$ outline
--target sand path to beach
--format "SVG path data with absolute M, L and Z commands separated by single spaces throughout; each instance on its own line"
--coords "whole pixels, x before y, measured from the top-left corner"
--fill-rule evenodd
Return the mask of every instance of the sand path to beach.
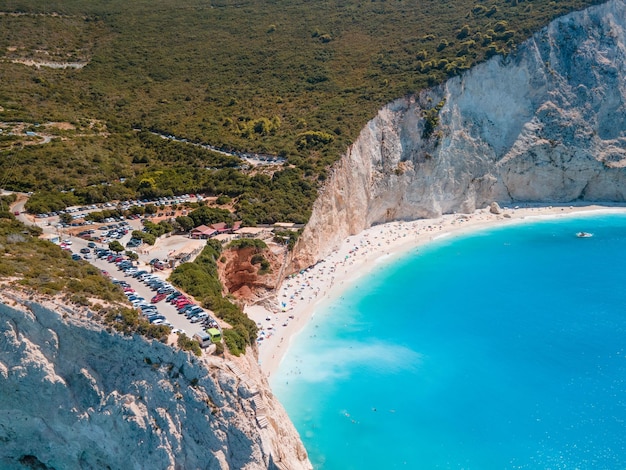
M 284 280 L 277 292 L 275 304 L 271 310 L 258 305 L 247 306 L 244 311 L 260 326 L 259 337 L 264 339 L 257 341 L 261 369 L 268 377 L 276 371 L 290 344 L 311 319 L 321 302 L 337 297 L 360 277 L 408 252 L 444 236 L 456 236 L 497 225 L 505 225 L 546 218 L 563 217 L 581 213 L 596 214 L 601 212 L 614 213 L 626 213 L 626 206 L 574 206 L 561 206 L 501 208 L 501 214 L 492 214 L 488 208 L 478 210 L 472 214 L 448 214 L 436 219 L 424 219 L 408 222 L 394 222 L 373 227 L 344 240 L 340 247 L 315 265 Z

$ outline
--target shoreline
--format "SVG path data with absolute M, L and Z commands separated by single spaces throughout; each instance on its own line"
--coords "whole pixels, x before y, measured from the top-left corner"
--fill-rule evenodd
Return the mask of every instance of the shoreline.
M 266 377 L 271 377 L 276 372 L 292 341 L 303 330 L 313 317 L 317 308 L 340 295 L 358 279 L 394 261 L 400 256 L 435 241 L 489 228 L 539 220 L 580 215 L 596 215 L 602 213 L 626 213 L 626 205 L 572 205 L 548 206 L 519 205 L 514 208 L 502 207 L 499 214 L 492 214 L 489 208 L 479 209 L 471 214 L 447 214 L 435 219 L 421 219 L 409 222 L 392 222 L 374 226 L 343 240 L 339 248 L 313 266 L 285 279 L 277 290 L 275 304 L 272 310 L 259 305 L 246 306 L 245 312 L 259 327 L 259 335 L 264 339 L 257 341 L 259 366 Z

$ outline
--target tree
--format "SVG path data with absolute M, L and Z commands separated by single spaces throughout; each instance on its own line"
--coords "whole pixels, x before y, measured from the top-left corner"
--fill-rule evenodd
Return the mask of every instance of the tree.
M 228 210 L 217 208 L 212 208 L 207 206 L 203 206 L 189 213 L 189 217 L 194 221 L 194 226 L 207 225 L 220 222 L 232 223 L 233 219 L 232 214 Z
M 216 200 L 216 204 L 221 205 L 229 204 L 231 202 L 231 198 L 229 196 L 225 195 L 219 195 Z
M 115 240 L 111 242 L 110 242 L 108 246 L 110 250 L 115 252 L 118 253 L 124 251 L 124 248 L 119 241 Z
M 189 231 L 194 228 L 194 220 L 187 216 L 180 216 L 175 218 L 176 221 L 183 231 Z
M 62 223 L 69 224 L 71 223 L 73 219 L 71 214 L 67 213 L 62 213 L 59 217 L 59 219 Z
M 136 261 L 138 258 L 138 254 L 135 252 L 130 250 L 126 250 L 128 251 L 125 251 L 125 255 L 130 259 L 134 261 Z

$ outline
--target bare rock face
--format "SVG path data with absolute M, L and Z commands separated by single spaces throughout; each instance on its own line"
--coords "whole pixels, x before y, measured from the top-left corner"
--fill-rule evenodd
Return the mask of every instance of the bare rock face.
M 361 131 L 360 136 L 336 166 L 314 207 L 312 216 L 295 250 L 292 269 L 309 265 L 333 250 L 341 240 L 377 223 L 439 216 L 444 213 L 473 211 L 496 201 L 500 203 L 523 202 L 622 201 L 626 199 L 626 10 L 624 0 L 614 0 L 557 19 L 526 42 L 507 58 L 495 57 L 434 89 L 390 103 Z
M 221 280 L 227 292 L 244 301 L 254 301 L 266 297 L 268 293 L 273 291 L 280 281 L 279 277 L 282 259 L 267 249 L 260 251 L 252 246 L 247 248 L 224 250 L 218 266 Z M 264 274 L 260 274 L 261 270 L 260 262 L 254 259 L 255 255 L 260 256 L 270 264 L 270 270 Z
M 277 468 L 275 462 L 283 462 L 293 469 L 311 469 L 310 464 L 297 433 L 279 403 L 265 390 L 263 401 L 272 412 L 268 417 L 280 424 L 280 434 L 272 427 L 258 425 L 251 396 L 260 390 L 234 375 L 221 360 L 213 364 L 156 342 L 110 334 L 89 322 L 74 318 L 69 314 L 65 320 L 56 312 L 33 303 L 26 309 L 16 309 L 0 303 L 0 468 L 95 469 L 257 469 Z

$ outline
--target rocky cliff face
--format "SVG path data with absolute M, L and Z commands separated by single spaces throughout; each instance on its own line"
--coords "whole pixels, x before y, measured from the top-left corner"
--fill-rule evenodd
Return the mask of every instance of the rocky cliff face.
M 200 359 L 157 342 L 111 334 L 67 310 L 63 318 L 57 313 L 34 303 L 12 307 L 0 302 L 0 468 L 79 469 L 109 468 L 114 469 L 263 469 L 274 468 L 311 469 L 306 453 L 284 410 L 271 394 L 265 380 L 258 376 L 253 383 L 233 365 L 222 360 Z
M 221 280 L 227 293 L 232 294 L 238 299 L 248 302 L 253 302 L 267 297 L 281 281 L 280 276 L 283 255 L 277 255 L 268 249 L 260 250 L 253 247 L 238 249 L 224 250 L 218 264 L 218 268 Z M 261 267 L 260 261 L 254 259 L 255 255 L 260 256 L 269 263 L 269 268 L 265 274 L 259 274 Z
M 626 8 L 623 0 L 613 1 L 565 16 L 553 22 L 522 45 L 508 57 L 495 57 L 435 89 L 390 103 L 362 131 L 359 137 L 335 168 L 329 181 L 315 205 L 311 219 L 295 251 L 294 268 L 308 265 L 331 251 L 340 240 L 377 223 L 438 216 L 444 213 L 472 211 L 493 201 L 504 203 L 524 202 L 625 201 L 626 191 Z

